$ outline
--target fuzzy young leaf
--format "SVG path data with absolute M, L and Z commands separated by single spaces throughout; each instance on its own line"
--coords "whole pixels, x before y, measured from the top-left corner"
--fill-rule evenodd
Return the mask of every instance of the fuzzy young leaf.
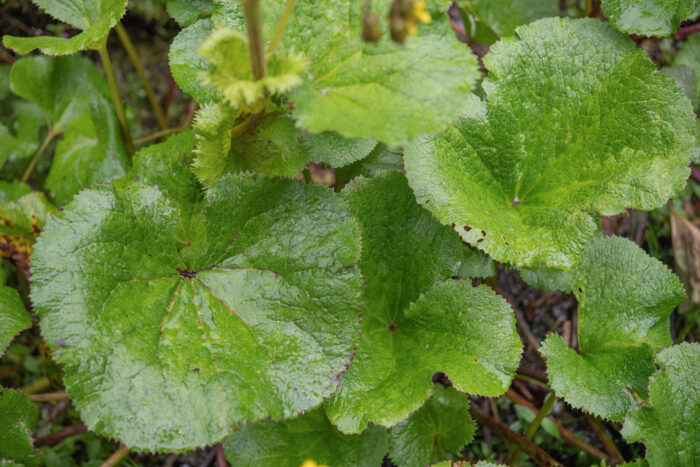
M 313 460 L 319 464 L 337 467 L 375 467 L 380 465 L 387 451 L 387 442 L 386 429 L 378 426 L 371 427 L 361 434 L 353 435 L 345 435 L 330 423 L 321 407 L 294 419 L 278 423 L 266 422 L 245 425 L 223 443 L 225 454 L 231 465 L 257 467 L 299 467 L 306 460 Z
M 8 458 L 24 465 L 36 465 L 38 456 L 33 447 L 32 433 L 36 425 L 39 412 L 35 405 L 20 391 L 0 387 L 0 423 L 0 459 Z
M 363 335 L 348 372 L 343 376 L 340 389 L 329 402 L 327 410 L 330 419 L 342 432 L 359 433 L 370 421 L 387 426 L 395 425 L 421 406 L 432 391 L 431 375 L 439 371 L 445 372 L 459 391 L 495 396 L 504 392 L 510 384 L 521 355 L 522 346 L 515 330 L 512 312 L 507 303 L 485 286 L 473 288 L 470 281 L 445 280 L 453 274 L 462 255 L 462 245 L 451 230 L 435 222 L 426 210 L 417 205 L 403 175 L 393 172 L 354 180 L 342 193 L 359 219 L 363 237 L 363 253 L 360 265 L 366 284 L 363 299 L 365 307 L 362 323 Z
M 32 300 L 41 319 L 42 333 L 56 360 L 64 365 L 66 389 L 86 424 L 97 433 L 121 439 L 126 445 L 140 450 L 165 451 L 192 448 L 218 442 L 243 420 L 284 419 L 316 406 L 333 392 L 349 358 L 359 330 L 360 275 L 355 265 L 360 253 L 359 228 L 343 202 L 328 189 L 288 180 L 247 175 L 226 176 L 205 196 L 191 188 L 197 183 L 180 151 L 195 144 L 189 133 L 140 151 L 131 177 L 80 193 L 65 210 L 51 218 L 37 244 L 32 259 Z
M 201 78 L 202 74 L 211 70 L 211 65 L 199 53 L 199 49 L 202 43 L 213 30 L 212 22 L 207 19 L 200 19 L 182 30 L 172 42 L 169 53 L 169 64 L 174 80 L 181 89 L 201 104 L 218 101 L 222 98 L 216 87 L 204 83 Z
M 441 456 L 450 455 L 455 458 L 459 458 L 461 448 L 472 441 L 476 430 L 476 424 L 469 414 L 469 401 L 468 397 L 452 388 L 444 388 L 436 384 L 432 396 L 425 405 L 407 419 L 390 430 L 389 437 L 389 455 L 392 461 L 399 467 L 422 467 L 441 460 Z
M 542 261 L 548 266 L 567 269 L 575 265 L 582 249 L 597 229 L 596 214 L 614 214 L 631 207 L 639 209 L 654 209 L 684 186 L 694 137 L 694 115 L 690 104 L 675 81 L 656 71 L 643 50 L 636 48 L 635 43 L 599 20 L 547 18 L 517 29 L 516 38 L 500 40 L 483 59 L 490 73 L 482 85 L 489 98 L 443 134 L 406 149 L 404 157 L 407 176 L 417 198 L 444 224 L 452 224 L 464 240 L 486 251 L 493 259 L 522 267 L 537 267 Z
M 630 442 L 643 441 L 647 447 L 646 460 L 653 466 L 674 466 L 697 465 L 700 460 L 700 428 L 697 422 L 700 417 L 700 395 L 697 390 L 700 385 L 700 344 L 683 343 L 663 350 L 656 357 L 655 362 L 660 368 L 649 380 L 649 406 L 635 407 L 626 417 L 621 434 Z
M 403 46 L 387 40 L 377 44 L 365 43 L 361 34 L 364 11 L 363 2 L 339 0 L 299 0 L 277 49 L 301 52 L 310 60 L 309 79 L 289 96 L 295 104 L 293 114 L 300 126 L 312 133 L 334 131 L 347 138 L 371 138 L 396 146 L 417 137 L 436 133 L 445 128 L 470 105 L 466 99 L 479 76 L 478 64 L 473 54 L 450 33 L 448 21 L 437 21 L 422 37 L 408 38 Z M 228 25 L 241 31 L 242 8 L 235 2 L 219 2 L 212 19 L 215 23 Z M 286 4 L 286 0 L 263 2 L 265 22 L 265 37 L 270 38 Z M 375 9 L 388 11 L 390 2 L 383 1 L 373 5 Z
M 119 21 L 126 11 L 127 0 L 33 0 L 33 2 L 51 16 L 82 30 L 82 32 L 70 38 L 48 36 L 24 37 L 4 36 L 4 45 L 20 54 L 25 54 L 37 48 L 47 55 L 69 55 L 94 46 L 107 35 L 112 27 Z
M 634 402 L 627 387 L 645 397 L 648 377 L 654 372 L 653 355 L 662 348 L 671 344 L 669 318 L 673 310 L 684 298 L 684 291 L 678 279 L 658 260 L 649 256 L 633 242 L 621 237 L 594 237 L 586 248 L 580 266 L 569 273 L 569 278 L 579 303 L 577 328 L 579 347 L 578 352 L 568 347 L 560 336 L 551 333 L 542 345 L 541 352 L 547 359 L 547 369 L 553 389 L 571 405 L 608 419 L 621 421 Z
M 629 34 L 634 34 L 654 36 L 662 36 L 671 34 L 677 31 L 682 20 L 695 18 L 700 16 L 700 0 L 601 0 L 602 8 L 605 15 L 619 30 Z

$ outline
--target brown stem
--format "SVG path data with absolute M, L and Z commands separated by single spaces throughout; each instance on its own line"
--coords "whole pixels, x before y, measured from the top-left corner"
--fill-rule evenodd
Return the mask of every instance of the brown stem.
M 610 459 L 604 452 L 588 444 L 555 420 L 553 420 L 562 438 L 571 444 L 599 459 Z M 523 397 L 511 389 L 506 392 L 506 397 L 512 401 L 512 402 L 522 406 L 528 408 L 536 414 L 538 413 L 538 409 Z
M 524 436 L 517 433 L 502 423 L 498 422 L 482 410 L 472 406 L 470 410 L 471 415 L 481 424 L 485 425 L 490 428 L 500 432 L 511 441 L 515 443 L 519 448 L 536 462 L 541 465 L 546 466 L 560 466 L 562 465 L 543 450 L 527 439 Z
M 53 393 L 36 394 L 32 394 L 27 397 L 34 402 L 41 402 L 54 401 L 67 400 L 71 397 L 65 392 L 51 392 Z
M 87 432 L 87 427 L 81 422 L 79 424 L 67 427 L 57 432 L 41 437 L 35 439 L 34 446 L 37 448 L 44 446 L 50 446 L 55 445 L 72 436 Z
M 223 450 L 221 443 L 216 444 L 216 459 L 217 467 L 228 467 L 229 465 L 225 458 Z

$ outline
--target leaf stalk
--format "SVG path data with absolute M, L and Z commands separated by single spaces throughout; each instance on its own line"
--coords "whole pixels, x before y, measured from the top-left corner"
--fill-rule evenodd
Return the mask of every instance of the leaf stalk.
M 106 42 L 107 36 L 99 45 L 97 49 L 103 65 L 117 115 L 122 131 L 126 148 L 130 155 L 134 155 L 134 147 L 131 134 L 124 107 L 117 85 L 114 73 L 106 46 Z

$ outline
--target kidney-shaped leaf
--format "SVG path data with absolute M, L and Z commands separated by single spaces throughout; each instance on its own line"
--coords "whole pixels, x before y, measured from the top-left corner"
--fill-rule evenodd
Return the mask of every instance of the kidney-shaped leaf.
M 51 16 L 82 30 L 82 32 L 72 37 L 68 38 L 49 36 L 23 37 L 4 36 L 5 46 L 14 50 L 20 54 L 25 54 L 36 48 L 49 55 L 69 55 L 92 46 L 107 35 L 112 27 L 119 21 L 126 11 L 127 0 L 33 0 L 33 2 Z
M 633 242 L 623 238 L 598 236 L 593 239 L 586 248 L 580 265 L 568 274 L 579 304 L 577 329 L 579 346 L 578 352 L 568 347 L 558 334 L 550 334 L 542 345 L 541 352 L 547 359 L 547 368 L 552 388 L 571 405 L 612 420 L 621 421 L 635 401 L 626 388 L 646 397 L 648 377 L 654 372 L 653 355 L 663 347 L 671 344 L 669 317 L 673 310 L 684 298 L 684 291 L 679 281 L 663 263 L 649 256 Z
M 443 224 L 451 224 L 466 241 L 481 248 L 496 260 L 520 266 L 538 267 L 541 261 L 552 267 L 569 268 L 575 265 L 582 249 L 597 228 L 596 214 L 614 214 L 630 207 L 647 210 L 659 206 L 684 185 L 694 132 L 694 116 L 690 104 L 675 81 L 656 71 L 643 50 L 637 49 L 632 41 L 597 19 L 575 20 L 548 18 L 517 29 L 516 38 L 500 40 L 483 60 L 490 73 L 483 85 L 489 101 L 464 117 L 442 135 L 405 149 L 405 163 L 408 179 L 418 198 Z
M 439 225 L 426 210 L 417 205 L 403 175 L 397 171 L 355 180 L 342 192 L 359 220 L 363 237 L 363 251 L 360 267 L 366 283 L 363 299 L 365 307 L 362 323 L 362 337 L 351 366 L 342 379 L 340 389 L 329 402 L 327 412 L 332 422 L 345 432 L 360 432 L 370 421 L 387 426 L 395 425 L 421 406 L 430 395 L 433 388 L 431 377 L 435 372 L 445 372 L 459 391 L 492 396 L 500 395 L 507 389 L 520 359 L 522 345 L 516 332 L 512 311 L 507 303 L 486 286 L 473 288 L 470 281 L 450 280 L 462 256 L 462 246 L 457 236 L 447 227 Z
M 225 177 L 204 197 L 193 188 L 197 183 L 180 148 L 194 146 L 193 136 L 185 134 L 139 152 L 133 176 L 78 194 L 66 209 L 52 218 L 38 241 L 32 260 L 32 300 L 41 319 L 42 332 L 56 360 L 64 365 L 66 389 L 87 424 L 93 431 L 123 440 L 126 445 L 140 450 L 163 451 L 193 448 L 222 440 L 238 422 L 269 417 L 277 421 L 316 406 L 333 392 L 348 361 L 359 330 L 360 279 L 356 264 L 361 250 L 357 223 L 342 201 L 327 188 L 292 181 L 245 174 Z
M 294 419 L 278 423 L 266 422 L 245 425 L 223 443 L 225 454 L 231 465 L 245 467 L 299 467 L 308 459 L 320 464 L 336 467 L 375 467 L 380 465 L 387 451 L 387 442 L 386 429 L 378 426 L 371 427 L 360 434 L 348 435 L 342 433 L 330 423 L 321 407 Z
M 606 18 L 614 24 L 617 29 L 626 33 L 655 36 L 661 36 L 671 34 L 677 31 L 682 20 L 695 18 L 700 15 L 700 0 L 602 0 L 601 5 Z
M 635 407 L 627 416 L 622 431 L 623 436 L 630 442 L 643 441 L 647 447 L 646 458 L 650 466 L 674 466 L 697 465 L 700 460 L 700 427 L 698 423 L 700 416 L 700 394 L 697 390 L 700 386 L 700 344 L 683 343 L 663 350 L 656 357 L 655 362 L 661 368 L 649 380 L 650 406 Z

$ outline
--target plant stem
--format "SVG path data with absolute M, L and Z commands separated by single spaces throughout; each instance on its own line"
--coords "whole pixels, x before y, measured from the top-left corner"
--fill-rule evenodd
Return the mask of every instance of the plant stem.
M 104 39 L 97 48 L 99 54 L 103 65 L 117 115 L 119 121 L 122 129 L 125 145 L 129 154 L 133 155 L 134 151 L 134 147 L 123 103 L 119 94 L 114 73 L 106 46 L 106 41 L 107 37 Z
M 690 320 L 688 320 L 681 329 L 677 336 L 676 341 L 675 343 L 678 344 L 682 343 L 690 330 L 694 327 L 694 323 Z
M 544 466 L 561 466 L 561 464 L 544 451 L 522 435 L 518 434 L 502 423 L 496 421 L 482 410 L 472 406 L 470 410 L 471 415 L 481 424 L 485 425 L 490 428 L 499 431 L 510 440 L 518 445 L 520 449 L 528 455 L 537 463 Z
M 79 424 L 67 427 L 59 431 L 35 439 L 34 443 L 34 447 L 37 448 L 44 446 L 50 446 L 55 445 L 72 436 L 83 433 L 88 431 L 87 427 L 81 422 Z
M 228 467 L 229 465 L 227 461 L 226 460 L 221 443 L 217 443 L 216 448 L 216 463 L 217 467 Z
M 32 158 L 29 164 L 26 168 L 21 178 L 21 183 L 26 183 L 40 157 L 45 151 L 48 145 L 52 140 L 58 133 L 50 130 L 46 136 L 38 149 Z
M 54 401 L 67 400 L 71 397 L 65 392 L 51 392 L 53 393 L 36 394 L 32 394 L 27 397 L 34 402 L 41 402 Z
M 522 380 L 532 383 L 547 389 L 551 389 L 549 385 L 549 384 L 532 377 L 518 373 L 516 373 L 515 377 Z
M 129 448 L 122 446 L 109 457 L 102 465 L 102 467 L 111 467 L 116 466 L 129 452 Z
M 248 37 L 253 79 L 257 81 L 266 76 L 266 64 L 262 31 L 262 21 L 260 7 L 260 0 L 245 0 L 243 3 L 246 26 Z
M 599 439 L 602 443 L 605 450 L 609 456 L 616 464 L 620 464 L 624 463 L 624 458 L 609 435 L 608 435 L 600 422 L 592 417 L 588 417 L 587 420 L 589 424 Z
M 147 136 L 134 140 L 134 145 L 139 145 L 153 140 L 158 139 L 183 130 L 183 128 L 179 127 L 174 127 L 176 128 L 171 128 L 157 132 Z
M 26 395 L 35 394 L 41 392 L 49 388 L 51 384 L 49 379 L 46 377 L 42 377 L 25 386 L 21 389 Z
M 138 74 L 143 84 L 149 102 L 154 112 L 160 130 L 166 130 L 168 127 L 166 120 L 160 105 L 159 105 L 152 87 L 144 70 L 140 63 L 138 56 L 130 39 L 126 31 L 121 22 L 116 22 L 115 29 L 127 54 Z
M 550 391 L 541 408 L 537 413 L 535 418 L 526 431 L 525 436 L 526 440 L 531 440 L 539 428 L 543 420 L 547 415 L 552 407 L 556 399 L 554 391 Z M 511 462 L 515 465 L 522 451 L 519 447 L 513 454 Z
M 272 39 L 267 49 L 267 54 L 274 52 L 275 49 L 282 35 L 295 6 L 297 0 L 288 0 L 284 10 L 281 18 L 278 23 Z

